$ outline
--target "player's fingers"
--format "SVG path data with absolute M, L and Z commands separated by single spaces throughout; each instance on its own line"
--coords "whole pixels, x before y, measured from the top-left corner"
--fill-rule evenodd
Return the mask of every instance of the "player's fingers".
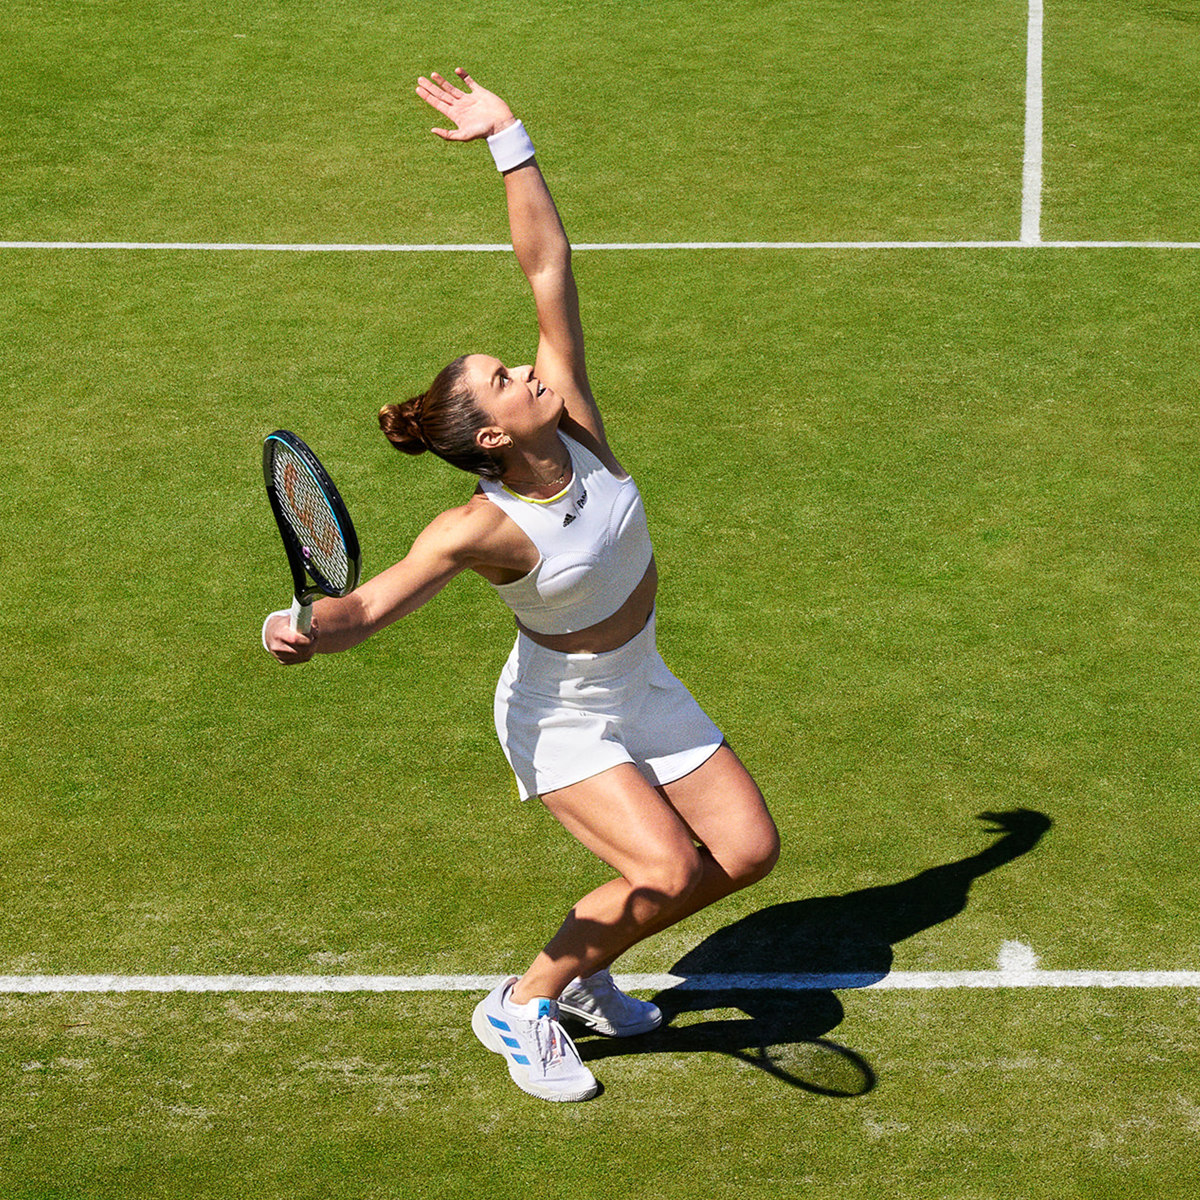
M 306 636 L 296 631 L 286 630 L 286 635 L 282 634 L 272 641 L 271 652 L 278 661 L 286 665 L 308 662 L 315 654 L 316 638 Z
M 420 77 L 417 84 L 417 94 L 427 102 L 445 111 L 449 111 L 451 98 L 449 93 L 432 81 L 424 77 Z
M 454 98 L 464 98 L 464 93 L 453 84 L 435 71 L 432 75 L 433 80 L 447 93 Z
M 296 629 L 292 629 L 288 623 L 284 623 L 275 631 L 271 640 L 282 649 L 303 650 L 314 644 L 319 636 L 319 625 L 314 621 L 308 633 Z
M 453 119 L 453 114 L 448 105 L 431 99 L 427 99 L 427 103 L 438 111 L 441 115 L 449 117 Z

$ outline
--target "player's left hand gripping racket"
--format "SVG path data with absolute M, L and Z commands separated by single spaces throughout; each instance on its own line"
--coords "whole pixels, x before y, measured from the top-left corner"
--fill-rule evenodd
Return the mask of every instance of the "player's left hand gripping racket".
M 356 587 L 361 573 L 361 555 L 358 540 L 347 510 L 337 490 L 315 455 L 301 439 L 285 429 L 272 432 L 264 441 L 263 468 L 267 494 L 284 543 L 294 583 L 294 599 L 291 611 L 291 628 L 307 634 L 311 628 L 312 603 L 319 595 L 344 596 Z

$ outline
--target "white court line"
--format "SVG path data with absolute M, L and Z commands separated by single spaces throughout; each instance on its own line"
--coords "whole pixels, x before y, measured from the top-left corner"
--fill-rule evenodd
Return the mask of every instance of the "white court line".
M 1042 77 L 1043 15 L 1043 0 L 1030 0 L 1027 39 L 1025 122 L 1021 232 L 1020 239 L 1023 244 L 1038 244 L 1041 240 L 1040 234 L 1043 140 L 1043 81 Z
M 572 248 L 576 252 L 761 250 L 780 251 L 847 250 L 853 251 L 884 250 L 1026 249 L 1159 249 L 1200 250 L 1200 241 L 1067 240 L 1053 241 L 970 240 L 956 241 L 912 241 L 721 241 L 576 243 Z M 446 244 L 324 243 L 101 242 L 95 241 L 0 241 L 0 250 L 258 252 L 305 253 L 510 253 L 512 248 L 508 243 Z
M 925 990 L 1039 988 L 1064 989 L 1200 989 L 1200 971 L 1063 971 L 1004 968 L 984 971 L 892 972 L 881 978 L 876 974 L 708 974 L 684 977 L 670 974 L 629 974 L 615 976 L 618 984 L 628 990 L 661 990 L 704 991 L 749 990 L 801 991 L 832 990 L 921 991 Z M 154 976 L 114 975 L 0 975 L 0 994 L 140 993 L 285 993 L 289 994 L 485 992 L 496 986 L 503 977 L 478 975 L 430 975 L 426 976 L 194 975 Z

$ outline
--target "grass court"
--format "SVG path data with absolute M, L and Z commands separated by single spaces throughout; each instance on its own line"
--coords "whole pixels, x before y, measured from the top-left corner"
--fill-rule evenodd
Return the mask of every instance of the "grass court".
M 0 308 L 5 606 L 0 611 L 0 1192 L 13 1200 L 496 1197 L 758 1200 L 779 1196 L 1057 1200 L 1184 1196 L 1194 1185 L 1200 1094 L 1197 990 L 1163 975 L 1200 969 L 1195 897 L 1200 558 L 1197 338 L 1200 285 L 1200 1 L 1046 0 L 1038 238 L 1022 240 L 1029 9 L 1006 0 L 917 7 L 886 0 L 481 3 L 129 0 L 16 0 L 0 41 Z M 491 689 L 513 638 L 507 613 L 473 576 L 361 649 L 285 672 L 258 645 L 262 616 L 288 603 L 289 579 L 260 481 L 261 439 L 282 425 L 312 442 L 349 503 L 372 575 L 470 486 L 438 462 L 401 458 L 379 436 L 374 413 L 465 350 L 528 362 L 537 336 L 523 279 L 505 243 L 504 194 L 485 150 L 437 141 L 414 78 L 462 65 L 524 118 L 574 243 L 593 377 L 614 446 L 643 489 L 661 572 L 660 645 L 763 785 L 784 837 L 784 859 L 769 880 L 632 951 L 619 970 L 693 981 L 661 992 L 669 1027 L 630 1044 L 579 1040 L 605 1092 L 587 1105 L 548 1105 L 521 1095 L 468 1029 L 476 992 L 21 991 L 30 976 L 479 977 L 520 970 L 574 897 L 606 876 L 538 805 L 518 805 L 491 727 Z M 1125 972 L 1125 986 L 888 986 L 962 971 L 978 983 L 1004 963 L 1050 972 Z M 854 974 L 877 986 L 702 988 L 707 974 Z M 1010 818 L 1007 836 L 978 815 L 1023 810 L 1049 818 Z

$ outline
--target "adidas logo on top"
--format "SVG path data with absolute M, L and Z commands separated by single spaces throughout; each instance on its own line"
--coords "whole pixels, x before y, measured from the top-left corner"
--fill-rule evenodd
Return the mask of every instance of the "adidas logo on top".
M 581 492 L 575 503 L 577 509 L 581 509 L 587 504 L 587 494 L 585 490 L 581 490 Z M 577 513 L 573 512 L 567 514 L 563 520 L 563 527 L 566 527 L 576 519 Z

